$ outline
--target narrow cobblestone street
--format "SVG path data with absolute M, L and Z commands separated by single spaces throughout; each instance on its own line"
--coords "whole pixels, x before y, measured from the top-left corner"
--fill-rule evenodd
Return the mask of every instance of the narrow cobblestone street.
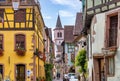
M 53 81 L 63 81 L 63 79 L 61 78 L 59 79 L 53 79 Z

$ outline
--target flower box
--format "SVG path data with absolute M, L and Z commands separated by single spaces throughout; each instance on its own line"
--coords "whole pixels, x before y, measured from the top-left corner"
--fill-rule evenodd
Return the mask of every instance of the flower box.
M 18 48 L 15 50 L 18 55 L 23 56 L 24 56 L 26 51 L 24 50 L 26 49 Z

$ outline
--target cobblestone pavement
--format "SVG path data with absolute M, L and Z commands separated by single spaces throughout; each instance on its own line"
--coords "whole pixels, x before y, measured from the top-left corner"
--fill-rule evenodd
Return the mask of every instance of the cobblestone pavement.
M 53 81 L 63 81 L 63 79 L 59 78 L 61 79 L 53 79 Z

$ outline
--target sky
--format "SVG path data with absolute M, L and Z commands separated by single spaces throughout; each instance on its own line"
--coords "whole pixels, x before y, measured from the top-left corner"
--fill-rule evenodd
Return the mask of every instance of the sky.
M 39 0 L 41 6 L 41 10 L 44 21 L 46 26 L 53 29 L 55 28 L 58 15 L 59 13 L 62 25 L 63 28 L 65 24 L 66 25 L 75 25 L 76 14 L 77 12 L 81 12 L 82 8 L 82 2 L 81 4 L 80 0 Z

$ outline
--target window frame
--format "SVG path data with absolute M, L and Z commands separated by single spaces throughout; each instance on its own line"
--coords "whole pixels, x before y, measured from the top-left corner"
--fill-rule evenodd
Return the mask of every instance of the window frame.
M 20 0 L 20 2 L 26 2 L 26 0 Z
M 112 57 L 108 57 L 107 60 L 107 68 L 108 66 L 107 73 L 108 78 L 109 77 L 113 77 L 115 74 L 115 60 L 114 56 L 110 56 Z M 113 71 L 113 74 L 110 73 L 111 69 L 110 71 L 111 65 L 108 65 L 112 63 L 110 63 L 110 58 L 111 59 L 113 60 L 111 62 L 113 62 L 112 66 L 113 68 L 112 67 Z
M 4 9 L 0 9 L 0 14 L 1 18 L 0 23 L 3 23 L 4 19 L 4 14 L 5 10 Z
M 115 16 L 117 15 L 118 17 L 118 22 L 119 23 L 119 14 L 118 11 L 113 11 L 115 12 L 110 12 L 106 13 L 106 25 L 105 36 L 105 40 L 104 44 L 106 48 L 112 48 L 110 49 L 114 48 L 113 49 L 118 47 L 118 31 L 117 32 L 116 45 L 114 46 L 109 46 L 109 36 L 110 22 L 110 17 Z M 119 29 L 119 24 L 118 25 L 117 28 L 118 29 Z
M 0 1 L 1 2 L 6 2 L 6 0 L 2 1 L 4 0 Z
M 74 53 L 75 49 L 74 48 L 74 44 L 70 43 L 67 44 L 68 52 L 69 53 Z
M 61 38 L 62 36 L 62 32 L 58 32 L 57 35 L 58 38 Z
M 18 63 L 20 64 L 15 64 L 15 70 L 14 68 L 15 72 L 15 78 L 14 76 L 15 80 L 16 81 L 17 81 L 16 76 L 17 78 L 17 72 L 16 74 L 17 68 L 17 66 L 25 66 L 25 70 L 24 68 L 25 72 L 25 81 L 26 81 L 26 72 L 27 68 L 26 70 L 26 64 L 22 63 Z
M 17 48 L 16 44 L 17 40 L 16 36 L 20 35 L 18 36 L 24 36 L 24 50 L 26 50 L 26 35 L 24 34 L 15 34 L 15 49 L 14 47 L 15 51 Z
M 59 37 L 62 37 L 62 33 L 60 31 L 59 33 Z
M 0 48 L 0 49 L 4 50 L 4 39 L 3 34 L 0 34 L 1 37 L 2 35 L 2 48 Z
M 57 36 L 59 39 L 59 33 L 58 31 Z
M 0 64 L 1 67 L 2 65 L 2 70 L 3 74 L 2 72 L 2 78 L 4 78 L 4 65 L 2 64 Z

